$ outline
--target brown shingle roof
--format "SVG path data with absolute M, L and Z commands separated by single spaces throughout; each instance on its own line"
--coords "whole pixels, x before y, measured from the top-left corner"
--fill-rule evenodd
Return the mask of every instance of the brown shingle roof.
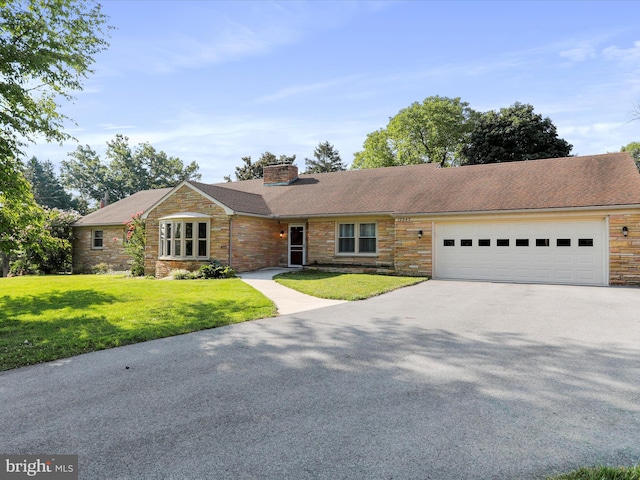
M 189 182 L 238 213 L 283 217 L 385 213 L 399 214 L 446 213 L 627 205 L 640 205 L 640 176 L 628 152 L 592 156 L 572 157 L 440 169 L 434 164 L 427 164 L 352 171 L 302 175 L 294 183 L 284 186 L 264 186 L 262 179 L 209 185 Z
M 163 188 L 138 192 L 83 217 L 73 224 L 76 226 L 90 226 L 123 224 L 131 219 L 131 216 L 139 212 L 147 210 L 164 196 L 172 190 L 172 188 Z

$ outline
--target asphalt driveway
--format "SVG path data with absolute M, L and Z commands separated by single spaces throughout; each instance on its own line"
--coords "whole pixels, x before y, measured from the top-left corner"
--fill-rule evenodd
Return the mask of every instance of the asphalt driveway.
M 431 281 L 371 299 L 144 343 L 7 372 L 0 372 L 0 453 L 79 454 L 81 479 L 535 479 L 590 464 L 640 464 L 640 289 Z

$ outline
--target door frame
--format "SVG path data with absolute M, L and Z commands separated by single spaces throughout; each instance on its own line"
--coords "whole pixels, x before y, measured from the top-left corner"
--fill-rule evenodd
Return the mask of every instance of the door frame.
M 302 223 L 292 223 L 288 225 L 288 249 L 288 261 L 287 263 L 288 267 L 296 267 L 305 265 L 306 253 L 306 224 Z M 292 246 L 291 241 L 292 236 L 291 233 L 291 229 L 295 227 L 302 227 L 302 260 L 301 264 L 292 264 L 291 259 Z

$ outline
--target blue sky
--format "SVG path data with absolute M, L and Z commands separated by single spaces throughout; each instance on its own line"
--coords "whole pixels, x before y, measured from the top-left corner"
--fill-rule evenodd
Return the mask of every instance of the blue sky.
M 346 163 L 350 163 L 369 133 L 382 127 L 401 109 L 431 96 L 459 97 L 477 111 L 495 110 L 519 102 L 532 104 L 536 112 L 552 119 L 560 136 L 574 146 L 572 154 L 585 155 L 617 151 L 630 141 L 640 141 L 640 121 L 632 121 L 634 109 L 640 101 L 640 2 L 554 1 L 515 2 L 449 1 L 302 2 L 286 1 L 122 1 L 103 1 L 103 9 L 116 29 L 111 32 L 110 48 L 97 56 L 94 71 L 72 104 L 62 104 L 62 111 L 76 122 L 67 131 L 102 154 L 106 142 L 119 133 L 129 136 L 131 144 L 146 142 L 186 162 L 197 161 L 204 182 L 218 182 L 234 171 L 244 155 L 257 160 L 263 151 L 296 156 L 300 170 L 319 142 L 330 141 Z M 79 144 L 71 142 L 61 146 L 40 141 L 26 152 L 58 165 Z

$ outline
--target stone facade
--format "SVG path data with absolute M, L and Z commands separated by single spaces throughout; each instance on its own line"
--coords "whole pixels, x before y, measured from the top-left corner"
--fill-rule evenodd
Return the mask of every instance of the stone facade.
M 147 244 L 145 256 L 145 274 L 154 275 L 160 278 L 167 276 L 171 270 L 185 268 L 189 270 L 197 270 L 201 264 L 207 264 L 209 260 L 171 260 L 159 259 L 159 218 L 179 213 L 194 212 L 210 216 L 210 246 L 209 251 L 210 259 L 216 259 L 223 263 L 229 263 L 229 235 L 230 217 L 225 213 L 224 209 L 189 186 L 184 185 L 149 212 L 146 219 L 146 240 Z
M 329 267 L 347 266 L 352 267 L 365 267 L 387 271 L 393 271 L 395 247 L 395 231 L 394 220 L 390 218 L 342 218 L 338 219 L 317 219 L 309 220 L 307 228 L 307 264 L 312 267 L 318 265 Z M 337 254 L 336 240 L 338 223 L 351 223 L 354 222 L 377 222 L 377 253 L 370 255 L 351 255 Z
M 237 272 L 249 271 L 269 267 L 287 267 L 288 261 L 287 224 L 281 224 L 276 220 L 244 216 L 237 216 L 232 219 L 231 252 L 231 260 L 230 264 Z M 283 238 L 280 237 L 280 231 L 284 231 Z
M 609 280 L 611 285 L 640 285 L 640 214 L 634 213 L 620 214 L 610 215 L 609 220 L 609 256 L 610 266 L 609 271 L 610 275 Z M 627 227 L 629 234 L 625 237 L 623 233 L 623 227 Z
M 130 269 L 130 258 L 124 249 L 125 231 L 124 225 L 120 226 L 115 226 L 111 226 L 73 227 L 74 240 L 73 241 L 73 271 L 76 273 L 86 273 L 91 272 L 96 265 L 103 263 L 107 264 L 111 270 L 118 271 L 125 271 Z M 93 248 L 93 232 L 100 229 L 103 233 L 103 244 L 102 248 Z
M 398 274 L 410 276 L 432 276 L 432 221 L 427 219 L 397 218 L 395 222 L 395 270 Z M 421 238 L 418 237 L 420 231 L 422 231 Z
M 147 219 L 147 248 L 145 270 L 147 274 L 164 277 L 174 269 L 196 270 L 210 260 L 171 260 L 158 258 L 159 237 L 158 233 L 159 219 L 166 216 L 190 212 L 207 215 L 210 220 L 210 241 L 209 258 L 231 265 L 236 271 L 241 272 L 270 267 L 286 267 L 288 263 L 288 237 L 290 224 L 304 224 L 306 233 L 306 257 L 304 263 L 308 268 L 387 273 L 415 276 L 433 276 L 433 218 L 423 217 L 392 218 L 388 216 L 292 219 L 286 221 L 242 215 L 228 215 L 222 207 L 192 187 L 185 185 L 149 212 Z M 609 280 L 611 285 L 640 285 L 640 215 L 636 210 L 609 215 Z M 115 269 L 128 264 L 128 258 L 112 239 L 117 235 L 105 228 L 105 242 L 103 250 L 91 250 L 91 228 L 79 229 L 73 251 L 82 253 L 74 258 L 74 268 L 81 269 L 102 262 L 114 265 Z M 375 254 L 349 255 L 338 254 L 336 250 L 338 223 L 377 222 L 377 250 Z M 623 236 L 622 229 L 626 225 L 629 235 Z M 119 239 L 123 238 L 124 230 L 119 228 Z

